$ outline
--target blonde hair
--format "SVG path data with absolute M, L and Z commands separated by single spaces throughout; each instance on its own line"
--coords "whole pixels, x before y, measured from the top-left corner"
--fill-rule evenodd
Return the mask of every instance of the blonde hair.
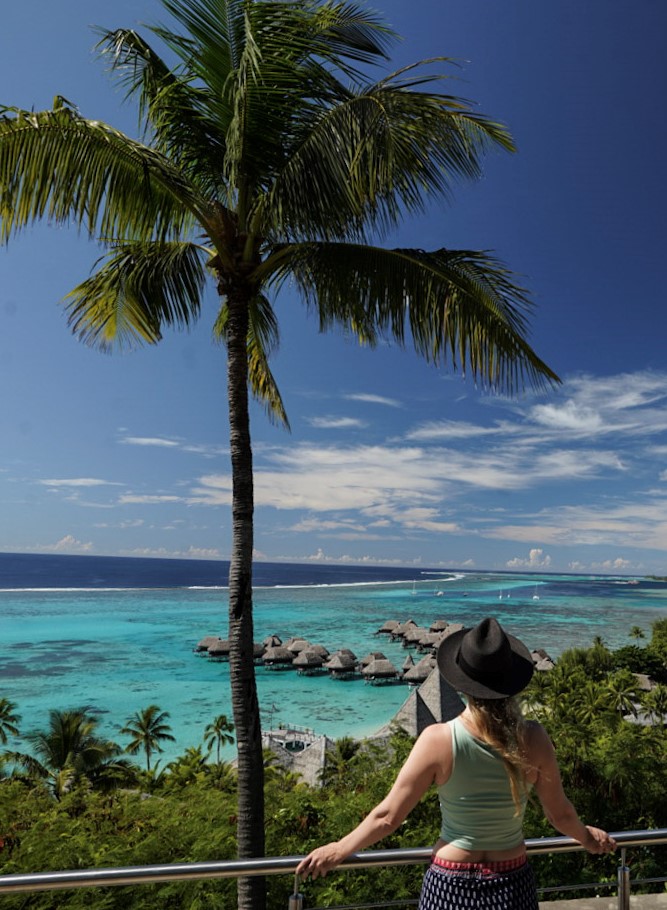
M 527 789 L 526 782 L 526 775 L 530 768 L 524 752 L 524 737 L 526 721 L 523 717 L 520 706 L 516 698 L 512 697 L 501 699 L 479 699 L 467 695 L 468 707 L 481 738 L 497 751 L 504 763 L 508 773 L 512 797 L 516 808 L 515 815 L 520 815 Z

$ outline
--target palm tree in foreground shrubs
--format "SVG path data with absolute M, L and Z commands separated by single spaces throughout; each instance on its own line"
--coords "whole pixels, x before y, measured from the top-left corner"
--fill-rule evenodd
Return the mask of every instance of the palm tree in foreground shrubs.
M 5 761 L 13 764 L 30 779 L 44 781 L 58 800 L 79 783 L 85 781 L 94 789 L 111 790 L 119 784 L 133 779 L 135 770 L 129 761 L 119 758 L 123 751 L 117 743 L 101 737 L 97 733 L 98 720 L 83 709 L 68 710 L 50 710 L 48 727 L 25 734 L 24 738 L 32 748 L 32 754 L 15 751 L 4 753 Z
M 128 735 L 132 737 L 131 742 L 124 748 L 127 753 L 134 755 L 143 750 L 146 760 L 146 770 L 150 772 L 151 768 L 151 756 L 154 752 L 159 753 L 163 752 L 161 742 L 176 741 L 171 732 L 171 726 L 166 722 L 169 717 L 169 712 L 162 711 L 157 705 L 151 705 L 127 719 L 126 724 L 118 731 L 123 735 Z
M 213 722 L 207 725 L 204 732 L 204 741 L 206 746 L 211 750 L 215 744 L 216 750 L 216 761 L 219 766 L 221 759 L 221 748 L 234 742 L 234 738 L 232 734 L 234 730 L 234 725 L 230 722 L 225 714 L 221 714 L 216 717 Z
M 16 710 L 16 704 L 3 696 L 0 700 L 0 745 L 6 745 L 10 736 L 16 736 L 20 733 L 18 725 L 21 719 Z

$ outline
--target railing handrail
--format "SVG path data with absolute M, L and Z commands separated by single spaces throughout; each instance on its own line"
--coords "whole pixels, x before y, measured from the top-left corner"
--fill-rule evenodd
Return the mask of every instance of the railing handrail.
M 125 867 L 0 875 L 0 895 L 5 893 L 47 891 L 76 888 L 146 884 L 175 881 L 242 877 L 294 873 L 302 855 L 280 857 L 265 857 L 253 859 L 164 864 Z M 381 865 L 403 865 L 429 862 L 433 848 L 421 847 L 364 851 L 353 854 L 343 861 L 340 868 L 365 868 Z M 620 848 L 636 846 L 667 844 L 667 828 L 616 832 L 612 834 Z M 566 837 L 548 837 L 525 840 L 528 855 L 579 851 L 583 849 L 577 841 Z

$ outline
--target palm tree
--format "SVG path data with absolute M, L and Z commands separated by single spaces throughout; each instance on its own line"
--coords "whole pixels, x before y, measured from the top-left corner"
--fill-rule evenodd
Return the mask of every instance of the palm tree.
M 127 753 L 134 755 L 143 749 L 146 759 L 146 770 L 151 771 L 150 759 L 153 752 L 162 753 L 161 742 L 176 740 L 171 734 L 171 726 L 166 722 L 169 717 L 169 712 L 162 711 L 158 706 L 153 704 L 142 710 L 137 712 L 127 720 L 125 725 L 118 731 L 123 735 L 128 735 L 132 737 L 131 742 L 124 748 Z
M 234 743 L 234 737 L 231 735 L 234 729 L 234 725 L 230 722 L 225 714 L 221 714 L 215 718 L 213 722 L 207 725 L 204 732 L 204 743 L 211 750 L 216 745 L 216 761 L 219 766 L 220 763 L 220 751 L 223 746 Z
M 629 632 L 629 636 L 635 640 L 645 639 L 645 633 L 640 626 L 634 625 Z
M 349 783 L 349 775 L 350 765 L 361 746 L 361 742 L 349 736 L 344 736 L 336 740 L 333 749 L 328 751 L 325 756 L 325 763 L 319 773 L 319 778 L 322 785 L 326 787 Z
M 177 64 L 172 69 L 144 38 L 130 28 L 102 32 L 99 47 L 129 97 L 137 98 L 145 142 L 134 140 L 101 121 L 85 119 L 65 98 L 57 96 L 52 110 L 37 112 L 14 108 L 0 109 L 0 243 L 37 219 L 76 225 L 102 241 L 108 252 L 94 273 L 67 296 L 70 326 L 83 341 L 102 348 L 136 342 L 157 343 L 165 326 L 187 325 L 198 316 L 206 278 L 212 277 L 221 301 L 213 331 L 226 345 L 232 488 L 232 548 L 228 587 L 231 691 L 238 752 L 238 856 L 264 855 L 264 814 L 260 715 L 253 666 L 252 570 L 254 490 L 248 400 L 250 389 L 274 418 L 287 424 L 286 412 L 267 359 L 279 338 L 272 298 L 287 281 L 318 314 L 321 329 L 343 328 L 369 346 L 388 336 L 402 346 L 409 338 L 418 354 L 436 365 L 457 364 L 486 386 L 512 393 L 527 383 L 537 388 L 559 381 L 526 342 L 531 302 L 506 267 L 492 256 L 477 251 L 385 249 L 378 242 L 407 216 L 421 211 L 428 198 L 447 198 L 456 180 L 477 178 L 482 154 L 491 147 L 514 148 L 507 129 L 471 109 L 469 103 L 437 90 L 444 75 L 432 71 L 444 58 L 369 80 L 370 67 L 385 63 L 393 32 L 350 0 L 162 0 L 175 25 L 152 29 Z M 239 883 L 239 907 L 262 907 L 264 882 L 256 877 Z
M 58 799 L 80 781 L 85 779 L 96 789 L 108 790 L 133 777 L 133 771 L 130 763 L 117 757 L 123 752 L 118 744 L 99 737 L 96 731 L 98 720 L 83 709 L 61 711 L 56 709 L 49 712 L 49 723 L 47 728 L 26 734 L 25 739 L 32 747 L 33 753 L 7 752 L 5 758 L 24 770 L 29 778 L 45 781 Z
M 16 704 L 4 697 L 0 698 L 0 744 L 7 745 L 9 735 L 13 736 L 17 736 L 19 732 L 18 724 L 22 718 L 16 712 Z
M 660 724 L 664 725 L 667 719 L 667 685 L 660 684 L 656 684 L 650 691 L 643 696 L 641 702 L 644 709 L 649 716 L 652 723 Z
M 608 695 L 610 706 L 615 713 L 622 715 L 630 714 L 637 717 L 637 705 L 639 701 L 638 682 L 634 674 L 627 670 L 619 670 L 608 676 L 605 687 Z

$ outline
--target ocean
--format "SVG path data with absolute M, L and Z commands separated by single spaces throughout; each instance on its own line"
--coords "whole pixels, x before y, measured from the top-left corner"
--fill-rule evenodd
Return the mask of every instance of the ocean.
M 0 695 L 16 703 L 23 733 L 47 725 L 48 710 L 86 707 L 100 718 L 100 731 L 124 744 L 118 730 L 133 713 L 155 703 L 168 712 L 175 743 L 165 743 L 162 764 L 202 742 L 204 729 L 221 712 L 231 717 L 228 666 L 195 654 L 193 648 L 206 634 L 226 638 L 228 562 L 0 553 Z M 283 639 L 298 635 L 329 649 L 351 648 L 358 657 L 379 649 L 400 668 L 408 651 L 376 634 L 386 620 L 413 620 L 423 626 L 438 618 L 471 625 L 492 614 L 532 649 L 543 648 L 554 658 L 571 646 L 588 646 L 598 634 L 612 649 L 631 642 L 629 630 L 638 625 L 649 638 L 652 621 L 667 616 L 667 582 L 622 577 L 449 571 L 379 566 L 256 563 L 254 570 L 255 641 L 276 633 Z M 410 693 L 406 684 L 372 686 L 359 679 L 343 681 L 256 668 L 263 727 L 295 724 L 332 737 L 370 735 L 389 721 Z M 22 748 L 21 739 L 11 742 L 7 748 Z M 231 746 L 224 757 L 234 757 Z

